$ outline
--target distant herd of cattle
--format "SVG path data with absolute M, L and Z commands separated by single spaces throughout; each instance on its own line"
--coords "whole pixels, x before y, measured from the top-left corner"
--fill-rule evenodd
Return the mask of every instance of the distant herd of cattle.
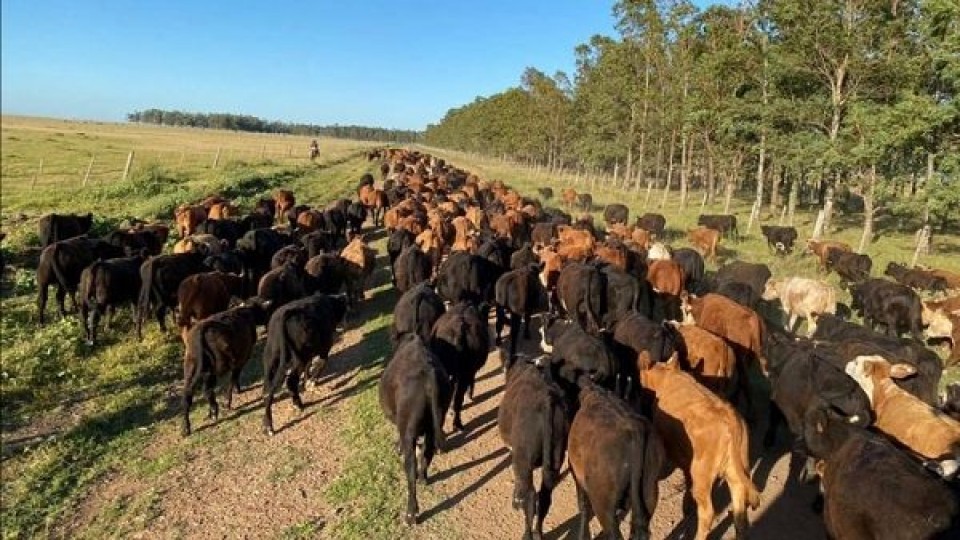
M 432 457 L 445 446 L 445 416 L 452 407 L 454 430 L 462 430 L 461 407 L 494 342 L 503 345 L 506 386 L 497 417 L 501 436 L 511 452 L 515 484 L 512 506 L 523 511 L 523 536 L 539 538 L 564 459 L 569 462 L 581 513 L 580 538 L 589 538 L 589 519 L 596 516 L 606 536 L 620 538 L 619 523 L 629 513 L 632 538 L 646 538 L 658 498 L 658 480 L 675 465 L 684 471 L 697 511 L 696 539 L 706 538 L 715 520 L 710 490 L 720 478 L 728 485 L 736 534 L 741 539 L 748 529 L 747 510 L 758 506 L 760 496 L 749 475 L 747 419 L 755 412 L 748 373 L 758 369 L 770 385 L 769 424 L 763 443 L 771 446 L 784 422 L 822 484 L 825 524 L 831 537 L 847 539 L 959 537 L 960 509 L 955 478 L 960 460 L 959 395 L 942 405 L 936 393 L 944 365 L 927 344 L 938 340 L 953 348 L 949 362 L 960 361 L 960 296 L 923 302 L 917 291 L 946 292 L 960 290 L 960 275 L 942 270 L 908 268 L 891 263 L 884 272 L 896 281 L 870 277 L 872 261 L 839 241 L 807 241 L 822 270 L 837 272 L 852 294 L 850 307 L 837 302 L 837 290 L 821 280 L 773 276 L 766 265 L 736 261 L 707 274 L 703 257 L 714 258 L 720 237 L 738 238 L 735 216 L 704 215 L 687 236 L 694 249 L 664 245 L 665 216 L 647 213 L 630 225 L 628 207 L 615 203 L 604 208 L 605 231 L 597 228 L 588 214 L 578 218 L 547 204 L 553 189 L 541 187 L 538 199 L 526 197 L 498 181 L 487 181 L 424 153 L 381 148 L 368 156 L 381 162 L 381 180 L 364 174 L 354 200 L 336 200 L 322 208 L 299 205 L 292 191 L 280 190 L 246 214 L 218 195 L 176 209 L 174 227 L 159 223 L 141 224 L 97 238 L 90 236 L 93 215 L 47 215 L 40 220 L 41 254 L 37 271 L 39 322 L 43 323 L 49 285 L 56 285 L 60 314 L 68 293 L 79 309 L 87 342 L 94 345 L 100 318 L 127 304 L 133 305 L 138 337 L 150 312 L 165 330 L 166 311 L 175 310 L 184 345 L 183 434 L 191 434 L 189 412 L 195 387 L 201 380 L 213 420 L 218 414 L 216 379 L 228 374 L 226 407 L 253 352 L 259 326 L 266 326 L 264 364 L 265 432 L 273 433 L 271 402 L 283 381 L 300 410 L 302 378 L 319 378 L 347 313 L 358 308 L 377 256 L 361 232 L 368 217 L 385 230 L 393 283 L 399 294 L 389 335 L 394 349 L 380 381 L 380 403 L 396 428 L 408 486 L 407 523 L 418 521 L 417 480 L 425 481 Z M 761 228 L 773 253 L 790 254 L 798 237 L 793 227 Z M 564 188 L 560 198 L 568 211 L 592 209 L 591 195 Z M 539 354 L 519 352 L 519 342 L 531 339 L 530 318 L 540 319 Z M 786 327 L 763 316 L 777 299 L 788 319 Z M 179 237 L 171 254 L 162 253 L 172 227 Z M 807 319 L 808 337 L 794 335 L 799 317 Z M 866 327 L 846 321 L 852 310 L 863 317 Z M 495 316 L 494 337 L 487 328 L 491 309 Z M 533 484 L 534 469 L 542 471 L 539 490 Z

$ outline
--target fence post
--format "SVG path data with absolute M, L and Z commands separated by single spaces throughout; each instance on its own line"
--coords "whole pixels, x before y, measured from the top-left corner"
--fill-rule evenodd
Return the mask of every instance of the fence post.
M 918 231 L 917 237 L 916 248 L 911 263 L 911 268 L 916 267 L 921 253 L 925 254 L 929 252 L 929 242 L 931 233 L 931 229 L 930 225 L 924 225 L 923 228 Z
M 217 168 L 219 163 L 221 152 L 221 147 L 218 147 L 215 156 L 213 163 L 212 168 Z
M 43 158 L 41 158 L 38 169 L 33 178 L 31 185 L 31 190 L 35 187 L 38 177 L 42 176 L 43 172 L 43 166 L 44 162 Z
M 184 162 L 185 156 L 185 150 L 181 150 L 180 159 L 179 158 L 178 168 L 182 168 Z
M 135 151 L 131 150 L 128 155 L 128 156 L 123 174 L 122 181 L 126 181 L 130 172 L 134 157 L 134 152 Z
M 88 183 L 89 178 L 95 161 L 95 155 L 92 155 L 84 176 L 82 184 L 85 187 Z
M 262 144 L 259 157 L 261 160 L 264 158 L 266 148 L 266 144 Z

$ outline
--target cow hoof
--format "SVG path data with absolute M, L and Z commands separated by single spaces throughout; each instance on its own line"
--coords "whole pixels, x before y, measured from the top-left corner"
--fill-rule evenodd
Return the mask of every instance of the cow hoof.
M 88 347 L 93 347 L 95 344 L 93 340 L 86 340 L 85 343 Z
M 417 518 L 417 514 L 415 513 L 407 513 L 405 516 L 405 521 L 407 525 L 411 526 L 416 525 L 418 520 Z

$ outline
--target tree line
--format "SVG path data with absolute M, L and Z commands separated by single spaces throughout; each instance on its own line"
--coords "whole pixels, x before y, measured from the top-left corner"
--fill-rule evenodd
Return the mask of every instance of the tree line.
M 613 6 L 617 36 L 597 35 L 575 49 L 576 71 L 572 76 L 559 72 L 551 76 L 531 67 L 523 73 L 519 85 L 453 109 L 425 131 L 427 144 L 527 161 L 554 170 L 594 170 L 613 174 L 622 188 L 639 191 L 665 186 L 664 197 L 672 190 L 685 206 L 692 186 L 704 186 L 709 202 L 743 188 L 756 194 L 755 210 L 767 205 L 774 211 L 804 203 L 824 204 L 828 223 L 834 199 L 853 193 L 864 207 L 867 229 L 872 228 L 874 215 L 907 216 L 942 228 L 956 224 L 960 202 L 960 12 L 956 0 L 755 0 L 736 7 L 712 6 L 702 11 L 686 0 L 620 0 Z M 873 232 L 865 229 L 864 243 Z
M 349 125 L 332 125 L 326 126 L 265 120 L 254 116 L 223 113 L 196 113 L 152 108 L 142 111 L 135 111 L 127 115 L 127 121 L 133 122 L 177 126 L 182 126 L 264 133 L 275 133 L 308 136 L 324 136 L 347 139 L 373 141 L 404 143 L 413 143 L 420 142 L 423 134 L 419 131 L 390 129 L 376 127 Z

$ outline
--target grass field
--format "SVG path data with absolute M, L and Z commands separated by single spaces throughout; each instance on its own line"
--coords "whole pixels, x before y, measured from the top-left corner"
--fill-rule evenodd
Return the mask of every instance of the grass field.
M 403 483 L 399 463 L 391 450 L 393 430 L 383 419 L 377 402 L 376 381 L 390 346 L 386 335 L 393 299 L 388 283 L 368 292 L 372 299 L 351 322 L 350 345 L 337 354 L 350 373 L 336 393 L 336 403 L 317 404 L 316 418 L 271 440 L 258 435 L 259 414 L 240 414 L 183 442 L 178 436 L 180 341 L 149 324 L 143 343 L 132 339 L 130 314 L 124 313 L 93 351 L 84 345 L 74 317 L 37 328 L 35 301 L 36 220 L 44 211 L 95 212 L 99 232 L 132 218 L 169 220 L 174 206 L 219 191 L 245 205 L 281 186 L 295 190 L 299 201 L 318 204 L 353 194 L 359 176 L 377 167 L 362 155 L 369 143 L 322 139 L 320 160 L 311 164 L 305 156 L 309 139 L 213 131 L 4 117 L 2 121 L 2 161 L 0 229 L 8 235 L 2 246 L 5 261 L 16 267 L 5 273 L 0 318 L 2 417 L 1 517 L 3 538 L 48 536 L 119 537 L 150 531 L 155 535 L 197 537 L 199 531 L 181 519 L 193 509 L 169 506 L 195 475 L 219 475 L 256 492 L 261 499 L 284 501 L 320 468 L 331 476 L 309 484 L 317 498 L 291 504 L 311 511 L 295 517 L 278 506 L 276 522 L 268 521 L 254 535 L 283 538 L 334 537 L 338 538 L 457 537 L 465 533 L 439 517 L 411 532 L 401 525 Z M 816 275 L 813 258 L 798 253 L 784 258 L 771 257 L 756 227 L 742 242 L 722 245 L 721 260 L 767 261 L 775 275 Z M 453 152 L 435 153 L 484 177 L 501 179 L 529 194 L 539 185 L 564 186 L 530 170 Z M 885 230 L 882 237 L 868 248 L 876 274 L 889 260 L 910 261 L 912 233 Z M 940 236 L 925 264 L 960 269 L 960 237 Z M 695 223 L 699 203 L 679 211 L 674 196 L 663 211 L 679 245 L 685 245 L 681 231 Z M 858 244 L 859 216 L 839 217 L 831 237 Z M 634 214 L 642 208 L 629 196 L 598 188 L 592 191 L 596 205 L 617 201 L 629 203 Z M 801 240 L 812 227 L 812 212 L 798 211 Z M 129 150 L 135 151 L 134 166 L 127 181 L 120 180 Z M 428 486 L 422 496 L 421 506 L 434 505 L 440 495 Z M 90 182 L 81 184 L 92 154 L 97 156 Z M 750 204 L 736 198 L 734 212 L 746 217 Z M 255 357 L 243 378 L 254 380 L 260 368 Z M 218 528 L 217 535 L 242 536 L 244 531 Z M 43 158 L 44 170 L 34 184 L 33 174 Z M 250 395 L 248 409 L 260 409 L 256 399 Z M 222 150 L 217 168 L 212 167 L 217 148 Z M 198 423 L 206 410 L 194 407 Z M 114 498 L 116 485 L 129 487 Z M 188 493 L 188 501 L 206 495 Z M 224 508 L 227 519 L 235 509 Z

